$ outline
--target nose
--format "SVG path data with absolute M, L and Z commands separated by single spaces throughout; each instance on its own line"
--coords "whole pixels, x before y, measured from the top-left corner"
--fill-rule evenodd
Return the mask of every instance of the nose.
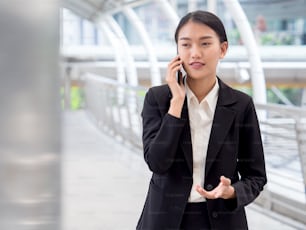
M 201 51 L 199 47 L 195 45 L 195 47 L 194 45 L 191 49 L 191 58 L 193 59 L 197 59 L 201 57 Z

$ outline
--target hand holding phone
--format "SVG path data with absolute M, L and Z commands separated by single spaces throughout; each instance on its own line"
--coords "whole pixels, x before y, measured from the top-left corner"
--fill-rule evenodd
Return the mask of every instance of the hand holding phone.
M 183 68 L 182 67 L 182 62 L 179 56 L 178 55 L 172 59 L 168 64 L 168 66 L 166 76 L 166 81 L 170 87 L 172 91 L 177 91 L 174 89 L 181 88 L 184 84 L 184 78 L 185 72 Z
M 186 95 L 184 83 L 184 75 L 182 67 L 182 62 L 179 57 L 178 55 L 170 61 L 168 65 L 166 79 L 167 82 L 171 92 L 170 91 L 169 97 L 171 98 L 170 105 L 168 112 L 171 115 L 179 118 L 181 115 L 182 109 L 185 99 Z

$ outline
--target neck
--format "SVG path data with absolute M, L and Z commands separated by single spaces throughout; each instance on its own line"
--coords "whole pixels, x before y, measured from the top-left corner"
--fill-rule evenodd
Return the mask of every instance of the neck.
M 187 80 L 186 78 L 189 87 L 197 98 L 200 103 L 203 99 L 204 99 L 214 86 L 216 82 L 216 77 L 214 78 L 196 79 L 194 79 L 187 77 Z

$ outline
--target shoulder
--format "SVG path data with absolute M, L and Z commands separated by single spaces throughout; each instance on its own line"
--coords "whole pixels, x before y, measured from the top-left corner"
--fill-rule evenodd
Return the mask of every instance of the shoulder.
M 150 100 L 154 100 L 158 102 L 164 101 L 168 101 L 171 97 L 170 89 L 169 89 L 168 85 L 164 84 L 165 85 L 156 86 L 149 88 L 147 93 L 146 94 L 146 99 Z
M 252 106 L 253 105 L 253 101 L 251 96 L 243 92 L 233 88 L 225 83 L 221 80 L 219 78 L 219 103 L 220 105 L 244 107 Z
M 233 88 L 225 83 L 221 80 L 219 78 L 219 83 L 220 91 L 219 95 L 224 101 L 228 103 L 233 102 L 248 102 L 252 101 L 252 97 L 249 95 L 239 90 Z
M 144 111 L 151 114 L 150 116 L 156 112 L 158 110 L 161 114 L 165 114 L 168 110 L 170 105 L 171 95 L 168 85 L 159 85 L 161 86 L 156 86 L 149 88 L 146 94 L 143 106 L 143 113 L 144 115 Z
M 252 97 L 244 92 L 241 91 L 230 87 L 230 90 L 231 88 L 233 94 L 237 99 L 238 100 L 243 102 L 248 103 L 251 101 L 252 101 Z
M 164 84 L 163 85 L 155 86 L 154 86 L 150 88 L 149 88 L 148 92 L 155 94 L 168 94 L 170 92 L 169 89 L 168 85 Z

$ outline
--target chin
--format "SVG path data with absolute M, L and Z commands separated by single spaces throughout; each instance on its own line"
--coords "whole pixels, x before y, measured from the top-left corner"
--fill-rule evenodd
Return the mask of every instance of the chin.
M 194 80 L 199 80 L 207 78 L 203 75 L 199 74 L 194 74 L 192 75 L 188 75 L 188 77 Z

